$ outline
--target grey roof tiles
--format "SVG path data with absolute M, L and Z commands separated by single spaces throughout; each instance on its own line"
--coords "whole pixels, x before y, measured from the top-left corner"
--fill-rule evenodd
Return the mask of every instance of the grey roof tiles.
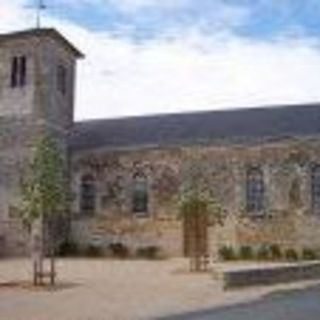
M 208 143 L 219 140 L 245 141 L 268 138 L 278 138 L 296 136 L 312 136 L 320 134 L 320 104 L 307 104 L 244 109 L 238 109 L 223 111 L 212 111 L 161 115 L 85 121 L 75 123 L 73 131 L 70 137 L 70 144 L 73 149 L 79 150 L 95 148 L 119 148 L 157 146 L 167 146 L 181 144 L 191 144 Z

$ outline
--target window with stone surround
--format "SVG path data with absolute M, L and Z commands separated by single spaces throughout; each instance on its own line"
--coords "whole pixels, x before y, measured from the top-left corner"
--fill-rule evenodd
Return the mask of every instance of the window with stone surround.
M 311 193 L 312 209 L 314 213 L 319 214 L 320 214 L 320 165 L 316 165 L 312 167 L 311 172 Z
M 96 187 L 94 178 L 90 175 L 85 175 L 81 178 L 80 195 L 80 208 L 81 214 L 85 216 L 89 216 L 94 215 L 96 208 Z
M 246 207 L 248 212 L 255 214 L 261 214 L 264 208 L 264 199 L 265 191 L 263 173 L 260 167 L 254 167 L 247 170 L 246 183 Z
M 23 87 L 26 85 L 27 69 L 27 60 L 26 56 L 14 56 L 11 61 L 11 80 L 10 85 L 12 88 Z
M 142 173 L 138 173 L 133 176 L 132 202 L 132 211 L 138 216 L 147 216 L 148 214 L 148 184 L 147 177 Z
M 60 63 L 57 67 L 57 89 L 62 95 L 66 95 L 67 89 L 67 72 L 66 67 L 61 64 Z

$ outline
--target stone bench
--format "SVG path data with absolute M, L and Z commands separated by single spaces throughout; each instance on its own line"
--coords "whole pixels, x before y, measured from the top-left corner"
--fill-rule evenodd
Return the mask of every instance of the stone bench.
M 307 262 L 279 264 L 270 264 L 255 266 L 248 265 L 247 267 L 243 266 L 240 268 L 235 267 L 234 269 L 222 270 L 219 272 L 219 277 L 222 282 L 225 289 L 259 285 L 268 285 L 315 279 L 320 279 L 320 260 L 315 262 Z M 217 271 L 215 271 L 213 276 L 217 277 Z

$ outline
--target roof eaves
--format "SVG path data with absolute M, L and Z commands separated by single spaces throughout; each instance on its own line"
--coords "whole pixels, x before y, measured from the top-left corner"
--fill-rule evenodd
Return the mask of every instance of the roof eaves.
M 56 29 L 52 28 L 43 28 L 41 29 L 31 29 L 4 34 L 0 34 L 0 44 L 4 42 L 5 42 L 21 38 L 39 36 L 47 36 L 53 38 L 58 41 L 75 55 L 76 58 L 81 59 L 79 58 L 84 58 L 84 54 L 79 50 L 66 38 L 59 32 Z

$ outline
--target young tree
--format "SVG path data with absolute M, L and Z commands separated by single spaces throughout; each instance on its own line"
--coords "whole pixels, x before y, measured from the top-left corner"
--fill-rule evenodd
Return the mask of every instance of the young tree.
M 212 189 L 211 175 L 207 173 L 208 169 L 206 163 L 194 155 L 185 165 L 182 171 L 182 184 L 180 194 L 179 209 L 180 215 L 184 222 L 185 231 L 188 244 L 188 250 L 187 254 L 190 258 L 190 271 L 201 271 L 202 267 L 202 258 L 208 256 L 207 247 L 207 229 L 209 220 L 211 224 L 223 224 L 223 211 L 221 206 L 217 200 L 217 198 Z M 187 223 L 189 227 L 186 228 Z
M 55 244 L 54 223 L 60 214 L 64 212 L 66 206 L 64 169 L 63 160 L 61 153 L 55 140 L 47 135 L 43 135 L 36 144 L 31 162 L 23 178 L 20 210 L 23 221 L 30 227 L 31 233 L 31 251 L 33 259 L 34 271 L 34 281 L 36 285 L 39 272 L 42 279 L 44 242 L 49 241 L 45 244 L 49 251 L 51 259 L 51 284 L 54 284 L 54 254 Z

